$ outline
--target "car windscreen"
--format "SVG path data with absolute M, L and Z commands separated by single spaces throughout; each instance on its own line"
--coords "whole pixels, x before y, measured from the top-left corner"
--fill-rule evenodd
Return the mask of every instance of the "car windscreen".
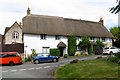
M 50 55 L 45 53 L 40 53 L 36 55 L 39 56 L 45 56 L 43 57 L 48 56 Z
M 109 49 L 109 47 L 105 47 L 107 48 L 103 48 L 105 49 Z
M 0 54 L 0 58 L 4 57 L 2 56 L 4 55 Z
M 0 58 L 8 57 L 8 54 L 0 54 Z

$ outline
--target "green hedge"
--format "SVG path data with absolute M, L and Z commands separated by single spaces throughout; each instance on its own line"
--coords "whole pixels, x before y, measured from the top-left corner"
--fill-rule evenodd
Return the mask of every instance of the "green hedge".
M 60 56 L 60 50 L 56 48 L 54 49 L 50 49 L 50 55 L 55 56 L 61 57 Z
M 120 64 L 120 51 L 119 53 L 115 53 L 114 56 L 110 56 L 107 58 L 107 62 L 108 61 L 114 62 Z
M 76 37 L 74 36 L 68 36 L 68 55 L 70 56 L 74 56 L 75 52 L 76 52 Z

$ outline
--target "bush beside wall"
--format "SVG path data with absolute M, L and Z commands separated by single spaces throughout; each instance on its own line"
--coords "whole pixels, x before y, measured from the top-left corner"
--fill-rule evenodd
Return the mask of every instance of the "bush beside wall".
M 54 49 L 50 49 L 50 55 L 55 56 L 61 57 L 60 56 L 60 50 L 56 48 Z

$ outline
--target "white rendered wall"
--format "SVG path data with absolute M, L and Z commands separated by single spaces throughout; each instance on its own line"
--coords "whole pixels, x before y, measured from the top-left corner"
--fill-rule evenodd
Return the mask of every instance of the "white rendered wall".
M 63 36 L 62 35 L 60 40 L 55 40 L 55 36 L 49 36 L 47 35 L 45 40 L 41 40 L 40 35 L 24 34 L 23 36 L 25 49 L 26 54 L 31 54 L 31 52 L 32 54 L 31 49 L 35 49 L 37 53 L 43 53 L 42 49 L 44 48 L 42 47 L 56 48 L 57 48 L 57 46 L 59 43 L 61 41 L 67 45 L 67 43 L 68 45 L 67 40 L 68 42 L 67 37 Z M 67 46 L 64 50 L 64 53 L 67 53 Z

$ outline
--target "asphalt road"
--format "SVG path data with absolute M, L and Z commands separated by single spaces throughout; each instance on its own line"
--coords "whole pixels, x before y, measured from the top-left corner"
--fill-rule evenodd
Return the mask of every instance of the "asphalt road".
M 75 59 L 83 60 L 87 60 L 94 59 L 99 56 L 101 55 L 96 55 L 98 56 L 92 56 L 81 58 L 63 58 L 58 61 L 60 62 L 57 62 L 53 63 L 55 62 L 51 63 L 39 63 L 41 64 L 26 63 L 21 65 L 9 66 L 3 66 L 2 69 L 2 78 L 54 78 L 54 75 L 53 77 L 55 69 L 60 66 L 64 66 L 64 65 L 69 63 L 71 61 Z

